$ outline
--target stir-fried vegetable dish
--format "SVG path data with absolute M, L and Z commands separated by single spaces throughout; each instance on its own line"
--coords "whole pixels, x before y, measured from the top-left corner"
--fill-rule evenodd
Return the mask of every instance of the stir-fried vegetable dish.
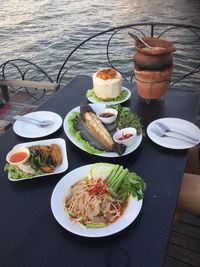
M 56 144 L 53 144 L 49 145 L 38 145 L 26 147 L 30 150 L 30 155 L 27 161 L 23 164 L 18 165 L 14 166 L 7 163 L 4 168 L 4 170 L 9 172 L 11 178 L 16 180 L 22 178 L 30 178 L 34 176 L 38 176 L 43 174 L 46 173 L 53 173 L 56 167 L 60 165 L 62 162 L 62 155 L 59 146 Z

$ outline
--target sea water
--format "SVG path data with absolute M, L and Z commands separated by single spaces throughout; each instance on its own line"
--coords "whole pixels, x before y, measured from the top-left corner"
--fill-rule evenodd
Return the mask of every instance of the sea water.
M 9 59 L 22 58 L 32 61 L 49 74 L 51 78 L 55 81 L 59 71 L 65 59 L 73 49 L 85 39 L 97 33 L 110 28 L 132 23 L 149 22 L 159 22 L 200 25 L 200 0 L 194 0 L 132 0 L 62 0 L 1 0 L 0 5 L 0 65 Z M 84 62 L 73 69 L 66 81 L 74 75 L 79 74 L 86 74 L 90 75 L 98 69 L 97 63 L 106 64 L 106 60 L 102 60 L 102 54 L 105 53 L 105 45 L 100 38 L 72 58 L 72 64 L 82 61 Z M 189 46 L 186 51 L 182 46 L 183 42 L 188 42 L 188 37 L 180 40 L 178 30 L 171 35 L 172 41 L 179 42 L 180 47 L 178 59 L 178 73 L 185 74 L 185 70 L 189 72 L 199 59 L 200 51 L 199 46 Z M 119 38 L 117 43 L 118 47 L 115 46 L 113 62 L 120 66 L 124 66 L 121 71 L 132 72 L 132 41 L 125 31 Z M 186 85 L 190 87 L 199 88 L 199 80 L 196 73 L 193 80 L 186 81 Z M 183 55 L 186 52 L 189 54 L 186 62 Z M 91 64 L 83 64 L 88 60 Z M 125 51 L 121 50 L 125 47 Z

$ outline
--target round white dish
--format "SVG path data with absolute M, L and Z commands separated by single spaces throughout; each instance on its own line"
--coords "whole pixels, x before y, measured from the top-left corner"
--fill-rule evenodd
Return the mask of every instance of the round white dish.
M 47 126 L 43 127 L 38 126 L 33 124 L 17 120 L 15 122 L 13 126 L 13 129 L 16 134 L 23 137 L 30 138 L 38 138 L 46 136 L 51 134 L 58 130 L 61 126 L 62 124 L 62 120 L 61 116 L 56 113 L 48 111 L 35 111 L 37 112 L 32 112 L 25 115 L 24 116 L 24 117 L 36 119 L 41 120 L 51 120 L 54 122 L 53 123 Z
M 65 132 L 67 136 L 71 142 L 82 150 L 87 152 L 87 150 L 83 147 L 82 143 L 78 142 L 73 135 L 71 135 L 68 129 L 69 129 L 69 125 L 68 120 L 72 113 L 73 112 L 80 112 L 80 106 L 78 106 L 70 111 L 66 116 L 64 119 L 63 126 Z M 115 152 L 109 152 L 95 153 L 94 155 L 100 156 L 103 157 L 119 157 L 124 156 L 131 153 L 135 150 L 137 149 L 137 148 L 140 144 L 142 140 L 142 134 L 138 135 L 133 145 L 127 147 L 125 153 L 121 155 L 119 155 Z M 100 112 L 106 108 L 106 105 L 104 104 L 90 104 L 90 105 L 95 112 Z
M 106 108 L 103 112 L 99 113 L 97 113 L 97 117 L 102 121 L 102 123 L 106 124 L 110 124 L 114 122 L 115 121 L 116 121 L 118 113 L 119 112 L 115 109 L 110 108 Z M 109 113 L 112 115 L 108 117 L 102 117 L 103 113 L 104 115 L 105 113 Z
M 137 130 L 135 128 L 131 127 L 129 127 L 121 129 L 116 132 L 115 133 L 113 136 L 113 141 L 114 139 L 116 143 L 123 144 L 127 147 L 131 146 L 136 140 L 137 138 Z M 122 139 L 123 135 L 127 135 L 125 134 L 132 134 L 132 136 L 126 139 Z
M 126 90 L 128 93 L 125 99 L 117 101 L 110 101 L 112 100 L 108 101 L 96 101 L 96 99 L 92 97 L 88 97 L 86 96 L 87 98 L 91 103 L 104 104 L 110 105 L 123 103 L 124 102 L 128 100 L 131 96 L 131 92 L 128 88 L 124 87 L 122 87 L 122 90 Z
M 171 129 L 179 131 L 180 133 L 184 133 L 190 136 L 200 140 L 200 129 L 194 124 L 188 121 L 182 119 L 176 118 L 164 118 L 153 121 L 149 124 L 147 128 L 147 134 L 152 141 L 161 146 L 172 149 L 187 149 L 192 147 L 195 146 L 194 144 L 184 141 L 169 137 L 161 137 L 157 134 L 156 133 L 156 122 L 161 122 L 171 128 Z
M 6 159 L 6 160 L 10 165 L 17 166 L 17 165 L 25 163 L 28 159 L 30 155 L 30 152 L 28 148 L 24 147 L 20 147 L 13 149 L 7 154 Z M 14 155 L 19 154 L 17 153 L 22 153 L 24 154 L 22 158 L 17 160 L 18 161 L 12 161 L 13 154 Z M 24 156 L 25 154 L 25 158 Z
M 116 233 L 124 229 L 134 221 L 138 215 L 141 209 L 144 200 L 138 200 L 130 195 L 128 205 L 122 216 L 115 222 L 106 227 L 102 228 L 86 228 L 77 223 L 72 222 L 68 217 L 64 209 L 64 200 L 70 187 L 76 182 L 80 180 L 86 176 L 90 167 L 93 165 L 91 163 L 90 165 L 86 165 L 75 169 L 70 172 L 63 177 L 57 184 L 54 189 L 51 198 L 51 209 L 54 216 L 57 221 L 62 227 L 71 232 L 75 234 L 80 236 L 91 237 L 99 237 L 108 236 Z

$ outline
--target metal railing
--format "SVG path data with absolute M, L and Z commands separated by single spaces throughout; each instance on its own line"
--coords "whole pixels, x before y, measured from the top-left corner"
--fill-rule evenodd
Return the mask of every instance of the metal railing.
M 177 50 L 174 54 L 174 70 L 172 79 L 170 83 L 171 86 L 179 84 L 186 81 L 189 87 L 199 88 L 200 82 L 198 75 L 200 64 L 200 27 L 198 26 L 178 24 L 160 23 L 150 22 L 152 23 L 135 23 L 111 28 L 101 32 L 98 32 L 79 43 L 66 57 L 66 58 L 61 66 L 55 79 L 51 78 L 44 70 L 34 63 L 25 59 L 15 59 L 9 60 L 0 65 L 0 79 L 8 79 L 14 76 L 16 79 L 16 76 L 23 80 L 37 80 L 39 76 L 40 81 L 47 81 L 51 83 L 55 82 L 61 84 L 65 84 L 70 81 L 73 77 L 79 74 L 87 74 L 91 76 L 99 67 L 110 67 L 114 68 L 121 73 L 122 77 L 126 80 L 134 81 L 134 74 L 132 69 L 134 50 L 133 41 L 128 35 L 127 30 L 134 31 L 141 36 L 161 37 L 164 39 L 168 39 L 176 44 Z M 39 91 L 35 88 L 37 94 L 32 90 L 25 88 L 25 91 L 32 97 L 36 99 L 42 98 L 45 94 L 46 90 Z
M 68 81 L 74 76 L 78 74 L 83 70 L 83 73 L 92 75 L 97 65 L 108 66 L 113 68 L 120 72 L 124 80 L 128 80 L 132 81 L 134 78 L 134 74 L 131 66 L 133 62 L 134 49 L 132 40 L 128 37 L 127 30 L 132 30 L 142 36 L 161 37 L 164 39 L 169 39 L 176 44 L 177 50 L 174 56 L 174 74 L 170 84 L 172 86 L 175 84 L 179 83 L 188 77 L 193 75 L 195 85 L 199 84 L 199 80 L 197 76 L 194 75 L 199 72 L 200 64 L 200 27 L 198 26 L 178 24 L 160 23 L 155 23 L 138 23 L 119 26 L 111 28 L 101 32 L 99 32 L 89 37 L 76 46 L 66 58 L 61 67 L 58 73 L 56 80 L 58 83 L 62 83 L 65 79 Z M 103 46 L 106 48 L 104 53 L 102 53 Z M 91 65 L 88 69 L 87 65 Z
M 37 81 L 39 76 L 39 81 L 46 81 L 46 80 L 51 83 L 53 83 L 53 79 L 40 67 L 34 63 L 28 60 L 24 59 L 13 59 L 7 61 L 0 65 L 0 80 L 5 80 L 21 79 L 22 81 L 31 80 Z M 45 94 L 46 92 L 46 88 L 42 89 L 34 88 L 31 89 L 26 87 L 22 87 L 26 92 L 28 94 L 33 98 L 37 100 L 41 99 Z M 7 99 L 9 98 L 8 93 L 6 88 L 4 92 L 3 90 L 3 97 Z M 15 86 L 8 85 L 14 90 L 15 90 Z M 39 73 L 40 75 L 37 74 Z

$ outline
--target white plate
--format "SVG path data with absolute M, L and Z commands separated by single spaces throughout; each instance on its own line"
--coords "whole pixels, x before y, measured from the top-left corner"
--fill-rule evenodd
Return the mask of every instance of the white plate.
M 172 129 L 177 130 L 190 136 L 192 136 L 197 139 L 200 139 L 200 130 L 197 126 L 190 122 L 182 119 L 174 118 L 164 118 L 153 121 L 149 124 L 147 128 L 147 133 L 150 139 L 154 142 L 161 146 L 168 148 L 175 149 L 187 149 L 192 147 L 196 145 L 190 143 L 173 138 L 169 137 L 161 137 L 156 134 L 156 128 L 155 123 L 157 122 L 161 122 L 168 126 Z
M 52 212 L 55 218 L 59 224 L 67 230 L 73 233 L 81 236 L 92 237 L 101 237 L 111 235 L 120 231 L 124 229 L 134 221 L 138 215 L 140 211 L 142 206 L 143 200 L 138 200 L 130 196 L 128 205 L 125 211 L 121 217 L 115 222 L 103 228 L 97 228 L 93 229 L 86 228 L 82 226 L 71 221 L 64 210 L 64 200 L 70 187 L 76 182 L 80 180 L 86 176 L 90 167 L 93 165 L 91 163 L 90 165 L 86 165 L 73 170 L 64 176 L 58 183 L 54 189 L 52 194 L 51 201 L 51 206 Z
M 40 120 L 53 120 L 53 123 L 47 126 L 43 127 L 38 126 L 33 124 L 17 120 L 15 122 L 13 126 L 13 129 L 16 134 L 23 137 L 30 138 L 37 138 L 46 136 L 51 134 L 58 130 L 61 127 L 62 123 L 62 118 L 57 114 L 53 112 L 47 111 L 35 111 L 37 112 L 32 112 L 25 115 L 23 116 L 25 117 L 32 118 Z
M 104 152 L 97 154 L 98 153 L 93 154 L 96 155 L 104 157 L 117 157 L 124 156 L 131 153 L 132 152 L 137 149 L 137 148 L 140 144 L 142 140 L 142 134 L 141 134 L 139 135 L 138 135 L 136 140 L 134 144 L 126 148 L 126 150 L 124 154 L 123 155 L 119 155 L 115 152 Z M 68 120 L 71 115 L 72 112 L 80 112 L 80 106 L 71 110 L 66 116 L 63 123 L 64 130 L 67 136 L 71 142 L 84 151 L 88 152 L 87 151 L 83 146 L 83 145 L 76 140 L 74 136 L 70 134 L 68 130 L 69 126 Z M 106 105 L 107 104 L 90 104 L 90 105 L 95 112 L 100 112 L 100 111 L 105 109 Z
M 104 104 L 110 105 L 115 104 L 119 104 L 124 102 L 128 100 L 131 96 L 131 92 L 128 88 L 124 87 L 122 87 L 122 90 L 124 90 L 128 92 L 128 93 L 125 99 L 117 101 L 96 101 L 96 99 L 92 97 L 88 97 L 86 96 L 89 101 L 93 103 Z
M 35 178 L 37 177 L 44 176 L 61 173 L 67 170 L 68 166 L 68 161 L 66 147 L 66 143 L 64 139 L 60 138 L 53 138 L 55 139 L 50 139 L 38 141 L 22 143 L 18 144 L 12 148 L 23 147 L 27 147 L 35 145 L 46 145 L 57 144 L 59 147 L 61 151 L 62 159 L 62 164 L 56 167 L 54 172 L 52 173 L 46 173 L 38 176 L 34 176 L 30 178 L 13 179 L 11 178 L 9 172 L 8 175 L 9 180 L 14 181 L 18 181 Z

